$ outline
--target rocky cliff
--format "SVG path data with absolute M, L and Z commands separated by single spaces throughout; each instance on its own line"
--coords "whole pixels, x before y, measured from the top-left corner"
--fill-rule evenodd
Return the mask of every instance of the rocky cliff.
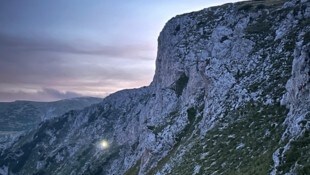
M 310 44 L 310 3 L 305 0 L 270 0 L 260 1 L 256 0 L 208 8 L 200 11 L 178 16 L 170 20 L 165 26 L 158 39 L 158 52 L 154 79 L 150 86 L 137 89 L 120 91 L 107 97 L 99 104 L 80 111 L 72 111 L 58 118 L 44 122 L 35 130 L 16 141 L 11 148 L 3 151 L 0 157 L 0 174 L 119 174 L 244 174 L 309 174 L 310 170 L 309 134 L 310 108 L 309 76 L 310 66 L 309 50 Z

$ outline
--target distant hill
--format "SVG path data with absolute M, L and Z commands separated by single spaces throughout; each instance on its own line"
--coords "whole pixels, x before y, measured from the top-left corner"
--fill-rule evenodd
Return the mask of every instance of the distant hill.
M 7 139 L 4 139 L 12 136 L 21 132 L 29 130 L 35 128 L 41 122 L 55 117 L 60 116 L 71 110 L 77 110 L 82 109 L 93 104 L 99 103 L 103 99 L 91 97 L 81 97 L 75 98 L 51 102 L 42 102 L 26 101 L 4 102 L 0 102 L 0 145 L 1 141 L 7 141 Z

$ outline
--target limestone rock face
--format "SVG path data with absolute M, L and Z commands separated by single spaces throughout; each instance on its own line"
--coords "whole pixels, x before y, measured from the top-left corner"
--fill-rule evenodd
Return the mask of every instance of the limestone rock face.
M 243 2 L 208 8 L 197 12 L 177 16 L 168 22 L 159 36 L 155 76 L 150 86 L 137 89 L 120 91 L 105 98 L 100 104 L 92 106 L 81 111 L 72 111 L 60 117 L 42 123 L 39 128 L 19 138 L 10 148 L 3 151 L 0 156 L 0 174 L 75 174 L 230 174 L 309 174 L 309 147 L 310 143 L 309 132 L 309 69 L 310 25 L 309 21 L 310 5 L 308 1 L 293 0 L 289 1 L 273 0 Z M 103 141 L 109 145 L 102 146 Z

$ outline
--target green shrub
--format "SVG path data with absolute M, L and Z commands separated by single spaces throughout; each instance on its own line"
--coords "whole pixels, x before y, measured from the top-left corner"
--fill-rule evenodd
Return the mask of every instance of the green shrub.
M 310 32 L 307 32 L 304 36 L 304 43 L 309 43 L 310 41 Z
M 270 28 L 272 25 L 271 26 L 270 22 L 258 21 L 257 23 L 249 25 L 246 29 L 246 33 L 253 34 L 265 34 L 269 32 Z
M 257 10 L 264 9 L 267 7 L 263 4 L 260 4 L 256 6 L 256 8 Z
M 242 5 L 242 6 L 238 8 L 238 11 L 243 11 L 247 12 L 251 10 L 253 7 L 253 5 L 249 4 L 244 4 L 246 5 Z
M 173 33 L 173 35 L 177 35 L 177 34 L 180 30 L 181 29 L 180 25 L 177 25 L 174 30 Z
M 140 167 L 141 159 L 139 159 L 134 166 L 133 166 L 125 172 L 125 175 L 138 175 L 139 171 L 140 171 Z
M 187 114 L 189 122 L 192 123 L 194 122 L 196 115 L 196 109 L 194 107 L 190 107 L 192 108 L 187 109 Z
M 187 85 L 189 79 L 185 74 L 184 72 L 182 75 L 181 73 L 181 75 L 177 81 L 176 80 L 174 91 L 175 89 L 176 94 L 178 97 L 182 95 L 184 89 Z

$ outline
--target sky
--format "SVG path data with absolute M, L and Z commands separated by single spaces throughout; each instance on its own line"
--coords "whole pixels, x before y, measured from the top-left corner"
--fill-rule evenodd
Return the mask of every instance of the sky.
M 199 10 L 208 7 L 235 1 L 233 0 L 156 0 L 152 1 L 140 0 L 122 0 L 116 1 L 108 0 L 0 0 L 0 101 L 30 100 L 35 101 L 51 101 L 82 96 L 104 97 L 119 90 L 139 87 L 149 85 L 154 75 L 157 49 L 157 37 L 167 21 L 176 15 Z

